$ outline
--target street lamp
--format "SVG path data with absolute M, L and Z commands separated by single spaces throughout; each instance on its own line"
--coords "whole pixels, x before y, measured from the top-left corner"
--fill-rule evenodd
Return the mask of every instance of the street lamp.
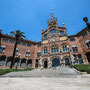
M 86 17 L 84 17 L 83 20 L 87 25 L 87 26 L 90 30 L 90 25 L 88 21 L 88 18 Z

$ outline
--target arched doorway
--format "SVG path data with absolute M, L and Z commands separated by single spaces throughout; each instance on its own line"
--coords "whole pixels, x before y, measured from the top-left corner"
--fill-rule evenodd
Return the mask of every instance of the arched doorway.
M 12 57 L 13 56 L 11 56 L 7 58 L 7 61 L 6 66 L 10 66 L 11 65 Z
M 48 61 L 46 59 L 44 62 L 44 68 L 48 68 Z
M 86 56 L 89 63 L 90 63 L 90 52 L 86 53 Z
M 65 58 L 65 65 L 67 65 L 65 66 L 70 65 L 70 63 L 69 58 Z
M 59 58 L 54 58 L 52 61 L 52 67 L 56 67 L 60 66 L 60 62 Z
M 15 58 L 14 63 L 15 68 L 17 66 L 18 68 L 18 65 L 20 58 L 16 57 L 18 58 Z
M 30 59 L 28 59 L 27 63 L 27 67 L 30 68 L 32 68 L 32 60 Z
M 37 58 L 35 65 L 36 68 L 38 68 L 39 64 L 39 60 Z
M 2 67 L 5 63 L 6 56 L 4 55 L 2 56 L 0 56 L 0 65 L 2 65 Z
M 26 67 L 26 59 L 24 58 L 22 59 L 21 60 L 21 66 L 22 68 Z

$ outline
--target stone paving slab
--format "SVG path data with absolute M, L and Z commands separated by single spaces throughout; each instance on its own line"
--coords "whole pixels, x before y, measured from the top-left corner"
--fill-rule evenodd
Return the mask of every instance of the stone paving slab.
M 90 90 L 90 78 L 86 77 L 88 78 L 82 78 L 84 77 L 80 78 L 82 77 L 78 77 L 76 78 L 0 78 L 0 90 Z

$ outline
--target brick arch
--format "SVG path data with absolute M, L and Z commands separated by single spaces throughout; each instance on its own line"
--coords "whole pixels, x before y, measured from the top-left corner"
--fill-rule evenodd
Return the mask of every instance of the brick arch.
M 50 58 L 51 63 L 52 67 L 56 67 L 61 66 L 60 64 L 61 60 L 62 59 L 58 56 L 54 56 Z
M 42 61 L 42 63 L 45 63 L 43 62 L 47 60 L 48 62 L 48 58 L 44 58 Z
M 50 62 L 51 61 L 55 58 L 58 58 L 60 60 L 62 59 L 58 56 L 54 56 L 50 58 Z
M 46 68 L 48 68 L 48 58 L 44 58 L 42 64 L 43 62 L 43 67 Z
M 70 60 L 70 56 L 67 55 L 63 57 L 63 60 L 65 60 L 65 58 L 69 58 Z
M 21 61 L 21 65 L 19 65 L 23 68 L 26 67 L 26 61 L 27 59 L 26 58 L 22 58 Z
M 1 55 L 0 58 L 0 65 L 3 66 L 5 64 L 6 56 L 7 55 Z
M 7 59 L 6 66 L 10 66 L 11 65 L 12 57 L 13 56 L 8 56 Z
M 65 65 L 70 65 L 71 63 L 70 58 L 71 57 L 67 55 L 63 57 L 64 62 L 65 60 Z
M 18 64 L 20 60 L 19 56 L 18 58 L 17 56 L 14 60 L 14 65 L 15 67 L 19 65 Z
M 57 46 L 59 49 L 59 45 L 57 44 L 53 44 L 49 47 L 52 48 L 53 46 Z

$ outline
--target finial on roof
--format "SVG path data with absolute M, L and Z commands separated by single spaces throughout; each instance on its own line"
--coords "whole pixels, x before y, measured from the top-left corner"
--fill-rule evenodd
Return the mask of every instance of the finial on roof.
M 41 30 L 43 33 L 43 28 Z
M 51 20 L 55 19 L 54 18 L 53 12 L 51 7 Z
M 52 7 L 51 9 L 51 14 L 52 12 Z
M 63 26 L 65 29 L 65 23 L 63 21 Z

